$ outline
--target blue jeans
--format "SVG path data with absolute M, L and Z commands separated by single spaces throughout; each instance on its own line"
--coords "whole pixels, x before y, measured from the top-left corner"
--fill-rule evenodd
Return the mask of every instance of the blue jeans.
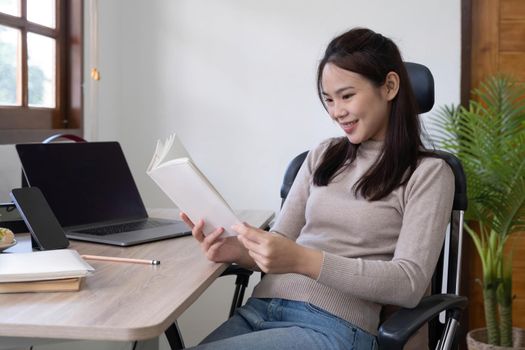
M 376 338 L 372 335 L 335 316 L 308 303 L 281 299 L 266 299 L 250 298 L 246 304 L 237 310 L 235 314 L 203 340 L 201 344 L 191 349 L 200 350 L 230 350 L 234 349 L 265 350 L 277 349 L 304 350 L 314 349 L 377 350 Z

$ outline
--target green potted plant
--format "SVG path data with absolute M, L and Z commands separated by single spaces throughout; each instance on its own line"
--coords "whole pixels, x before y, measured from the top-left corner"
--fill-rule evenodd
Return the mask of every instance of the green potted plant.
M 479 89 L 473 90 L 473 98 L 466 107 L 456 106 L 444 106 L 433 119 L 434 125 L 439 128 L 436 139 L 438 147 L 455 153 L 462 162 L 467 179 L 467 192 L 469 207 L 465 217 L 465 230 L 473 240 L 482 264 L 482 283 L 486 329 L 470 331 L 467 337 L 470 349 L 482 349 L 513 348 L 513 337 L 524 330 L 512 329 L 512 253 L 506 255 L 505 244 L 510 234 L 525 231 L 525 88 L 517 84 L 509 77 L 502 75 L 496 75 L 485 80 Z M 475 346 L 472 341 L 477 337 L 485 340 L 491 347 Z M 515 341 L 514 348 L 525 348 L 525 344 Z

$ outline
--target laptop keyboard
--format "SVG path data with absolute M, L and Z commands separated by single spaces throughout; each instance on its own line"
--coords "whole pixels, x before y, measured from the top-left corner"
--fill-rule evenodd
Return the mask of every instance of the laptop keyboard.
M 120 224 L 89 229 L 82 230 L 77 232 L 93 234 L 96 235 L 105 235 L 133 231 L 145 229 L 149 229 L 167 225 L 172 224 L 168 222 L 162 222 L 151 220 L 146 220 L 148 221 L 143 221 L 127 223 Z

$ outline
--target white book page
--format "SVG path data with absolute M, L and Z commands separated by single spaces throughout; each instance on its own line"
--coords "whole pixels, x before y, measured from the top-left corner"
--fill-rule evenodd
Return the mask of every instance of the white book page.
M 158 140 L 156 146 L 154 154 L 147 169 L 147 173 L 148 172 L 160 166 L 163 162 L 175 159 L 182 158 L 187 158 L 192 159 L 180 140 L 175 134 L 171 134 L 165 141 Z

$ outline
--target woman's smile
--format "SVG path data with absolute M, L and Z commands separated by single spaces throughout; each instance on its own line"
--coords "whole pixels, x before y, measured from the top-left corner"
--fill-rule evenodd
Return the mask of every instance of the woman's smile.
M 358 122 L 358 120 L 352 120 L 354 121 L 342 122 L 338 122 L 345 133 L 349 134 L 353 132 L 357 126 Z

